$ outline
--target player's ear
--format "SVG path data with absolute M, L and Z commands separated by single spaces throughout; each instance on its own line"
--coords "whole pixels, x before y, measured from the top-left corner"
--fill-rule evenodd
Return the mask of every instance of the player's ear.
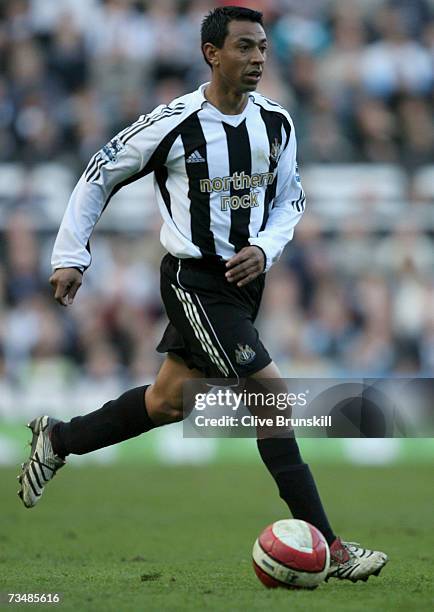
M 204 55 L 212 67 L 217 66 L 218 66 L 219 62 L 219 49 L 213 45 L 214 44 L 207 42 L 209 43 L 204 43 L 203 47 L 202 47 Z

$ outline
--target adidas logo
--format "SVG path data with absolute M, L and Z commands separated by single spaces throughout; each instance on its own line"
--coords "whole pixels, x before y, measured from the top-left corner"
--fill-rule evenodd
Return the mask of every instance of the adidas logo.
M 205 160 L 196 149 L 186 160 L 186 163 L 201 163 L 205 162 Z

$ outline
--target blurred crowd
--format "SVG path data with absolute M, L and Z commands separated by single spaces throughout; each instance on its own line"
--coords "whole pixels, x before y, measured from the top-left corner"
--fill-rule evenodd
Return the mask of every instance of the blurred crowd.
M 370 233 L 362 220 L 353 219 L 335 232 L 325 234 L 312 214 L 299 225 L 294 244 L 290 244 L 283 259 L 269 274 L 258 326 L 267 348 L 286 376 L 367 376 L 432 374 L 434 370 L 434 237 L 404 221 L 391 232 Z M 49 254 L 53 240 L 35 232 L 25 215 L 20 213 L 10 218 L 4 241 L 4 265 L 0 267 L 0 378 L 19 388 L 36 393 L 72 386 L 76 392 L 108 388 L 152 381 L 162 359 L 155 349 L 167 322 L 160 298 L 158 263 L 162 254 L 157 230 L 142 234 L 119 235 L 97 232 L 92 243 L 93 260 L 73 307 L 63 309 L 54 302 L 47 282 Z
M 120 129 L 160 103 L 197 87 L 210 76 L 200 53 L 200 20 L 217 3 L 206 0 L 161 0 L 157 2 L 137 0 L 5 0 L 0 3 L 0 163 L 13 161 L 28 164 L 54 160 L 64 162 L 78 174 L 92 154 Z M 264 11 L 271 46 L 270 61 L 260 90 L 289 108 L 297 126 L 300 164 L 354 162 L 395 163 L 411 173 L 432 161 L 433 144 L 432 115 L 434 25 L 430 0 L 275 0 L 244 3 Z M 434 239 L 431 227 L 421 227 L 404 217 L 389 229 L 368 229 L 363 217 L 350 217 L 331 231 L 313 214 L 306 214 L 280 264 L 270 272 L 258 325 L 267 347 L 285 375 L 339 375 L 432 374 L 434 367 Z M 162 359 L 154 349 L 167 323 L 159 295 L 158 265 L 161 254 L 156 223 L 145 234 L 96 231 L 92 245 L 93 261 L 73 308 L 62 309 L 53 302 L 47 281 L 53 234 L 34 227 L 27 212 L 17 208 L 7 219 L 0 239 L 0 383 L 41 393 L 71 385 L 76 391 L 151 381 Z
M 15 159 L 31 162 L 63 158 L 79 170 L 92 154 L 118 131 L 159 104 L 193 89 L 209 78 L 209 72 L 200 52 L 200 23 L 206 11 L 220 3 L 206 0 L 38 0 L 3 0 L 0 4 L 0 161 Z M 263 11 L 270 43 L 270 56 L 261 91 L 290 109 L 298 129 L 301 159 L 305 162 L 365 161 L 401 163 L 410 168 L 431 161 L 433 144 L 432 126 L 434 27 L 433 0 L 266 0 L 244 3 Z

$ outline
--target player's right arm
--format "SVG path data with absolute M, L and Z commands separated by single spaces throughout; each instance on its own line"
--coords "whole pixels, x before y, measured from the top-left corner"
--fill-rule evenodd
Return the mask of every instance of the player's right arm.
M 123 186 L 138 179 L 155 170 L 159 162 L 159 147 L 164 137 L 173 127 L 183 110 L 184 104 L 177 103 L 172 106 L 161 105 L 148 115 L 140 117 L 138 121 L 121 132 L 93 156 L 71 195 L 55 241 L 51 261 L 54 272 L 50 279 L 54 292 L 55 299 L 61 304 L 66 306 L 72 302 L 81 283 L 82 273 L 89 267 L 91 260 L 89 241 L 95 225 L 114 194 Z
M 76 294 L 82 283 L 82 272 L 74 268 L 59 268 L 54 271 L 49 280 L 49 281 L 53 288 L 54 294 L 54 299 L 63 306 L 66 306 L 72 304 Z

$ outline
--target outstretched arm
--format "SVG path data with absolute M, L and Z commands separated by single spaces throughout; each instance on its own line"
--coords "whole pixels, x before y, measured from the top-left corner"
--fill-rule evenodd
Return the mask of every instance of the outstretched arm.
M 54 271 L 49 281 L 54 291 L 54 298 L 60 305 L 67 306 L 72 304 L 75 296 L 82 283 L 83 272 L 90 265 L 91 259 L 89 244 L 89 239 L 96 224 L 115 189 L 126 179 L 140 168 L 140 154 L 131 146 L 122 148 L 120 158 L 109 158 L 110 146 L 122 147 L 117 137 L 93 157 L 87 169 L 80 179 L 71 196 L 60 227 L 55 243 L 51 261 Z M 92 176 L 92 168 L 96 169 Z
M 51 262 L 53 269 L 68 268 L 77 268 L 83 272 L 91 264 L 91 258 L 89 244 L 90 237 L 97 222 L 112 196 L 122 185 L 126 181 L 140 171 L 142 162 L 140 152 L 136 147 L 136 143 L 122 141 L 121 136 L 117 136 L 91 158 L 87 168 L 79 180 L 71 196 L 60 226 L 54 246 Z
M 162 143 L 168 132 L 172 130 L 184 108 L 184 103 L 175 103 L 173 107 L 161 105 L 148 115 L 141 116 L 138 121 L 121 132 L 93 156 L 73 191 L 66 210 L 55 242 L 51 261 L 54 272 L 50 280 L 55 292 L 55 299 L 64 306 L 72 302 L 81 282 L 81 275 L 91 263 L 89 241 L 95 225 L 114 194 L 123 186 L 137 180 L 156 169 L 162 162 L 164 150 Z

